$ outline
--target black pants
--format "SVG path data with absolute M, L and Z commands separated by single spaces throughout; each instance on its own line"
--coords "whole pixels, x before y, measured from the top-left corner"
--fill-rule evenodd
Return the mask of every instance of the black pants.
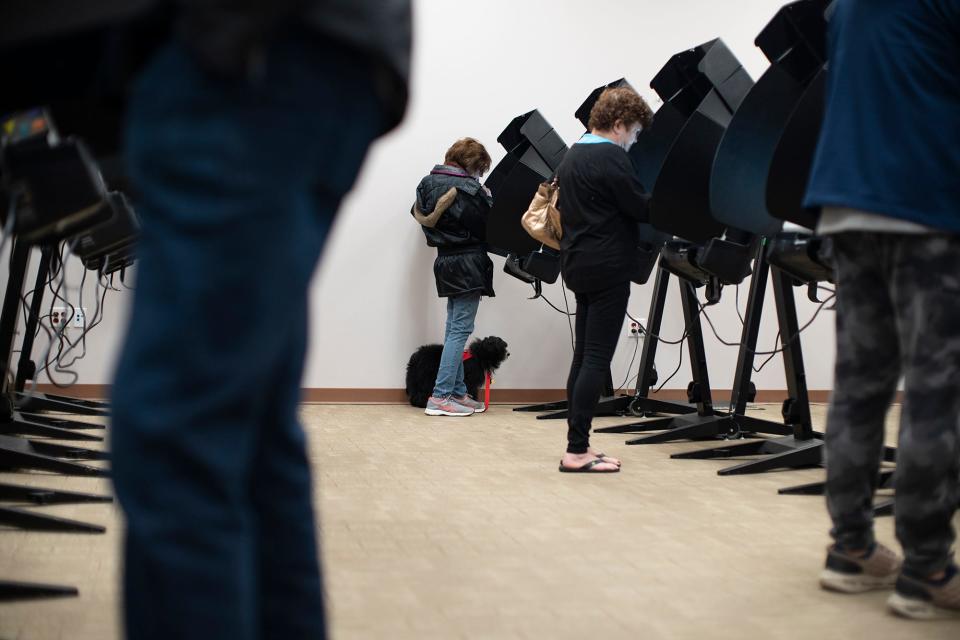
M 602 290 L 576 294 L 577 308 L 575 350 L 567 385 L 568 409 L 568 453 L 586 453 L 589 447 L 589 436 L 593 417 L 607 378 L 620 333 L 623 326 L 630 292 L 630 282 L 624 282 Z

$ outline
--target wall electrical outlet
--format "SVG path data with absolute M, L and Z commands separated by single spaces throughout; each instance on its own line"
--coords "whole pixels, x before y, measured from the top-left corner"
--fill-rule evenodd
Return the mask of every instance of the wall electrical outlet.
M 633 339 L 639 339 L 642 337 L 643 333 L 640 325 L 646 326 L 646 319 L 641 317 L 636 317 L 637 322 L 632 320 L 628 315 L 626 325 L 626 337 Z
M 85 329 L 87 325 L 86 324 L 86 308 L 75 307 L 74 311 L 74 315 L 72 321 L 72 327 L 74 328 Z
M 51 311 L 50 318 L 51 327 L 58 331 L 61 327 L 85 329 L 86 308 L 74 307 L 72 318 L 69 307 L 56 307 Z
M 50 324 L 53 329 L 57 330 L 66 325 L 68 318 L 67 309 L 61 307 L 59 308 L 54 308 L 50 314 Z

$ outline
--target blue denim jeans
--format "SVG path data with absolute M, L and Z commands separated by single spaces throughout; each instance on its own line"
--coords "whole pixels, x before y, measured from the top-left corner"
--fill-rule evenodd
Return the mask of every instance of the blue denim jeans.
M 308 327 L 308 287 L 330 225 L 380 127 L 381 115 L 369 72 L 357 56 L 304 34 L 279 41 L 267 54 L 265 74 L 255 82 L 213 78 L 201 72 L 178 45 L 168 45 L 145 68 L 129 104 L 125 149 L 129 173 L 137 188 L 136 205 L 143 224 L 131 321 L 113 385 L 112 476 L 127 523 L 124 545 L 125 637 L 131 639 L 324 639 L 325 621 L 308 455 L 297 414 Z
M 474 330 L 475 320 L 481 297 L 480 293 L 448 297 L 447 316 L 444 343 L 438 375 L 432 395 L 437 398 L 444 398 L 452 395 L 460 398 L 468 392 L 464 382 L 463 351 L 467 340 Z

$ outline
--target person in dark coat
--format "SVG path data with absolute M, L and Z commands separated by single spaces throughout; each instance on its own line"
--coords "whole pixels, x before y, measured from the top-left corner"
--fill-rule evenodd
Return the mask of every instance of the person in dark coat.
M 642 129 L 650 124 L 653 112 L 643 99 L 630 88 L 612 88 L 601 94 L 590 113 L 589 124 L 591 130 L 569 149 L 557 171 L 560 193 L 558 204 L 562 223 L 561 264 L 565 284 L 575 293 L 577 303 L 575 350 L 568 379 L 568 444 L 559 468 L 561 472 L 618 472 L 620 461 L 599 454 L 590 448 L 589 435 L 596 406 L 602 392 L 626 314 L 632 276 L 637 262 L 638 223 L 648 220 L 648 197 L 639 181 L 627 152 Z
M 416 201 L 411 213 L 421 225 L 428 245 L 437 249 L 434 270 L 438 296 L 447 298 L 447 318 L 443 352 L 435 386 L 424 413 L 433 416 L 467 416 L 484 411 L 485 405 L 468 396 L 464 380 L 462 353 L 467 340 L 472 332 L 481 297 L 495 295 L 492 284 L 493 265 L 487 253 L 485 224 L 493 201 L 489 191 L 479 180 L 491 165 L 491 158 L 481 143 L 472 138 L 463 138 L 454 143 L 447 151 L 443 164 L 435 166 L 431 172 L 421 180 L 416 191 Z

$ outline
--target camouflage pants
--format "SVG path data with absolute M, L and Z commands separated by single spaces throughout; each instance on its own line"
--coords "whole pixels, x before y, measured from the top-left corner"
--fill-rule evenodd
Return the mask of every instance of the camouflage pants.
M 943 569 L 952 559 L 953 517 L 960 495 L 960 324 L 960 237 L 941 235 L 909 235 L 851 232 L 835 236 L 837 291 L 837 355 L 834 387 L 826 429 L 827 503 L 833 522 L 832 534 L 838 545 L 850 549 L 863 549 L 873 543 L 872 501 L 882 453 L 885 415 L 895 395 L 899 379 L 904 377 L 905 395 L 900 424 L 895 477 L 896 534 L 904 550 L 906 571 L 927 575 Z

